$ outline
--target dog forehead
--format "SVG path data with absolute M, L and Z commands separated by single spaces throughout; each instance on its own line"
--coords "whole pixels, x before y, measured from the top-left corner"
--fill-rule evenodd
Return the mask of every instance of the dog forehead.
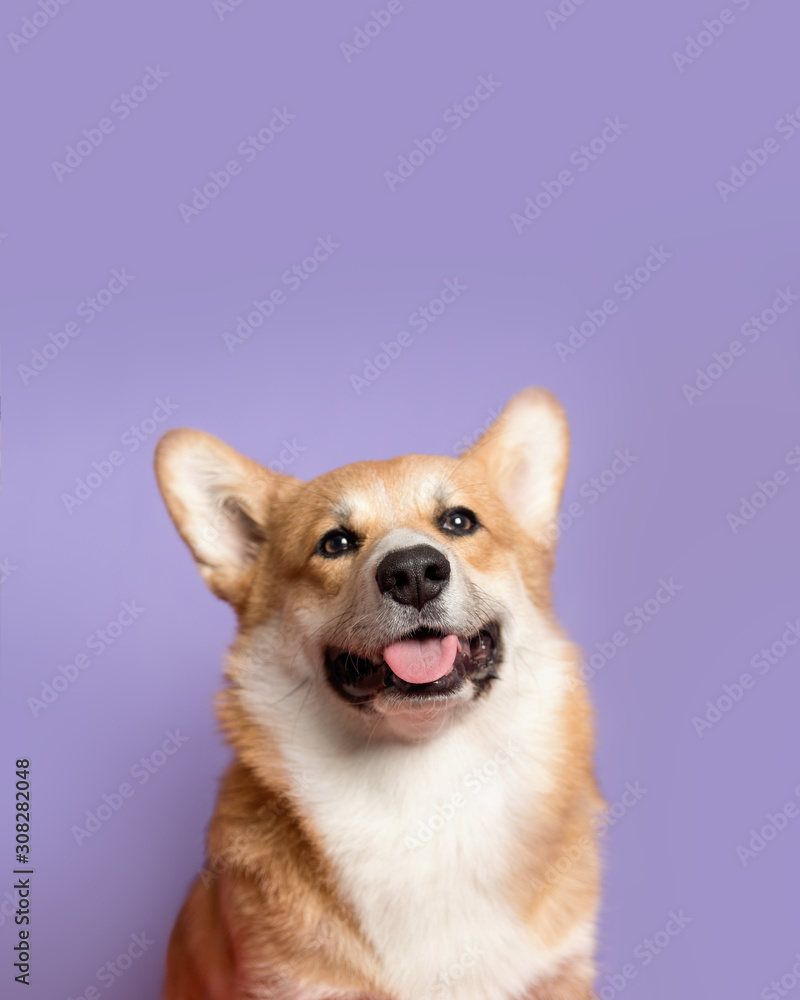
M 400 458 L 376 462 L 363 462 L 344 467 L 328 475 L 325 492 L 330 499 L 335 515 L 344 523 L 362 524 L 388 521 L 394 523 L 420 514 L 429 515 L 432 510 L 446 505 L 453 491 L 451 477 L 455 463 L 451 460 L 429 456 L 404 456 Z

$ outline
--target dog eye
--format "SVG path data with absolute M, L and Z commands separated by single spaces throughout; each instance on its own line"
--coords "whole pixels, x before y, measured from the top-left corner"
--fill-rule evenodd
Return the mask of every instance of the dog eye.
M 476 515 L 471 511 L 462 507 L 447 510 L 441 517 L 439 523 L 440 528 L 444 531 L 459 535 L 465 535 L 473 533 L 480 526 Z
M 356 549 L 358 544 L 356 536 L 351 532 L 344 529 L 333 529 L 325 534 L 317 544 L 316 553 L 328 558 L 334 558 Z

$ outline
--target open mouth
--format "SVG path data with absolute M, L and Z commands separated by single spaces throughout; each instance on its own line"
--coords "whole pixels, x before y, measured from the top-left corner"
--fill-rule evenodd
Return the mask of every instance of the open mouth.
M 386 690 L 408 698 L 442 697 L 453 694 L 470 681 L 476 695 L 480 694 L 498 676 L 496 668 L 499 661 L 499 628 L 496 623 L 489 623 L 472 636 L 458 636 L 425 628 L 418 629 L 371 656 L 359 655 L 351 651 L 329 648 L 325 651 L 325 661 L 330 683 L 342 697 L 354 704 L 365 704 Z

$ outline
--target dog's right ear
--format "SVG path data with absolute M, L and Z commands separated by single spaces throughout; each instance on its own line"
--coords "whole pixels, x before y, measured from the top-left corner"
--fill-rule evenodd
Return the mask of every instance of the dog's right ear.
M 264 528 L 265 516 L 270 498 L 279 488 L 281 482 L 291 478 L 273 472 L 242 455 L 214 436 L 193 429 L 174 429 L 166 433 L 159 442 L 155 454 L 155 469 L 159 487 L 171 517 L 182 537 L 192 551 L 201 573 L 214 594 L 238 606 L 265 535 Z

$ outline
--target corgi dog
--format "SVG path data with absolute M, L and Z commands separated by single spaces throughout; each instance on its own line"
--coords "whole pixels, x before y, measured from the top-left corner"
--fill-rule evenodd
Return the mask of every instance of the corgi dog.
M 165 1000 L 591 1000 L 600 876 L 596 829 L 603 803 L 592 771 L 593 723 L 577 650 L 554 620 L 549 583 L 569 446 L 568 424 L 560 404 L 543 389 L 528 389 L 515 396 L 483 436 L 460 458 L 413 455 L 351 464 L 306 482 L 268 470 L 205 432 L 181 428 L 167 433 L 156 448 L 156 474 L 168 511 L 212 592 L 232 605 L 239 622 L 217 715 L 235 756 L 221 783 L 207 838 L 207 858 L 174 925 L 167 958 Z

